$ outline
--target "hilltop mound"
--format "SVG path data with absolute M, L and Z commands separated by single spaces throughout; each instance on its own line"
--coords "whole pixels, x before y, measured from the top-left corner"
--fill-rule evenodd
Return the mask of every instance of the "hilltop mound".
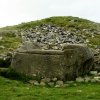
M 50 45 L 54 42 L 54 48 L 57 48 L 56 45 L 57 44 L 61 43 L 60 44 L 65 43 L 84 43 L 91 47 L 98 47 L 96 46 L 100 45 L 100 24 L 84 19 L 81 18 L 68 16 L 69 17 L 52 17 L 40 20 L 30 22 L 26 23 L 23 23 L 18 25 L 5 27 L 0 29 L 0 52 L 9 52 L 7 51 L 12 50 L 17 48 L 22 44 L 23 40 L 22 39 L 24 35 L 24 40 L 26 41 L 29 40 L 37 42 L 43 42 L 42 47 L 45 42 L 49 42 Z M 58 49 L 61 48 L 58 44 Z M 37 38 L 34 38 L 36 34 Z M 45 35 L 47 36 L 45 41 Z M 57 41 L 54 41 L 55 39 Z M 42 34 L 42 39 L 41 37 Z M 50 39 L 53 38 L 52 40 Z M 40 37 L 39 35 L 40 33 Z M 49 37 L 51 38 L 48 38 Z M 26 37 L 26 40 L 25 39 Z

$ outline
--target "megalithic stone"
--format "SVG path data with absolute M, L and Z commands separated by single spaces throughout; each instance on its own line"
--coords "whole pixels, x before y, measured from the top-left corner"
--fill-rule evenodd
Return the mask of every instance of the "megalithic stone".
M 46 50 L 34 49 L 26 50 L 22 49 L 14 53 L 11 65 L 11 67 L 19 73 L 22 73 L 30 76 L 35 75 L 39 77 L 45 77 L 52 78 L 57 77 L 58 79 L 65 80 L 74 80 L 76 77 L 87 74 L 92 68 L 93 64 L 93 55 L 89 48 L 88 47 L 84 45 L 73 44 L 71 45 L 64 45 L 62 50 Z

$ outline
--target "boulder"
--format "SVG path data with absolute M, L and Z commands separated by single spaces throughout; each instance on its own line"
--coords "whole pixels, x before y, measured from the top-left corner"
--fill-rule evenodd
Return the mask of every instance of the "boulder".
M 84 45 L 79 45 L 73 44 L 71 45 L 64 45 L 62 50 L 48 50 L 34 49 L 26 50 L 22 49 L 14 53 L 11 65 L 11 67 L 19 73 L 23 73 L 32 76 L 34 73 L 37 76 L 42 78 L 43 77 L 53 79 L 55 76 L 57 79 L 64 80 L 75 80 L 76 77 L 87 74 L 92 68 L 93 64 L 93 55 L 89 48 L 88 47 Z

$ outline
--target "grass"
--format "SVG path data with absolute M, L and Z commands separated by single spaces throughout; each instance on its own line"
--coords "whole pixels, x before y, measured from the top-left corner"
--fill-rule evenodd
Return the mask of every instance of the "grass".
M 96 83 L 87 83 L 85 84 L 81 83 L 76 86 L 69 86 L 65 88 L 64 87 L 60 88 L 54 88 L 46 87 L 34 86 L 27 83 L 24 83 L 20 81 L 12 80 L 6 78 L 0 77 L 0 100 L 100 100 L 100 84 Z
M 3 38 L 0 42 L 0 46 L 4 46 L 5 47 L 0 49 L 0 53 L 4 53 L 10 51 L 11 48 L 12 50 L 18 48 L 18 47 L 21 43 L 21 39 L 19 37 L 7 36 L 3 36 Z
M 45 24 L 51 24 L 64 27 L 67 29 L 69 28 L 84 29 L 88 29 L 86 28 L 93 30 L 97 29 L 97 27 L 100 28 L 100 24 L 96 23 L 93 22 L 88 20 L 76 17 L 68 16 L 58 16 L 54 17 L 46 18 L 45 19 L 33 21 L 25 23 L 24 22 L 18 25 L 10 26 L 5 27 L 0 29 L 1 31 L 4 30 L 2 31 L 6 30 L 10 31 L 11 30 L 15 31 L 13 30 L 18 30 L 27 29 L 38 25 Z

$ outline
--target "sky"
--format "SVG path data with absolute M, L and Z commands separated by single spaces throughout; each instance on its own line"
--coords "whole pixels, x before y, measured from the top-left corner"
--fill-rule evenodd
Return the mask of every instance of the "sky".
M 100 0 L 0 0 L 0 27 L 8 26 L 13 25 L 19 24 L 19 23 L 32 21 L 41 19 L 53 16 L 73 16 L 88 19 L 92 21 L 99 22 L 100 24 Z

